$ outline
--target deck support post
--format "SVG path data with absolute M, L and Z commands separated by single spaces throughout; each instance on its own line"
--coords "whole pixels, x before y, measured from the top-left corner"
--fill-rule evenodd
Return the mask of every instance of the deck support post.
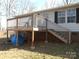
M 7 21 L 7 40 L 8 38 L 8 19 Z
M 32 42 L 31 49 L 35 49 L 34 42 L 34 30 L 32 30 Z
M 32 38 L 31 49 L 35 49 L 34 40 L 34 24 L 33 21 L 34 23 L 34 18 L 32 14 Z
M 18 46 L 18 31 L 16 29 L 16 34 L 17 38 L 16 42 L 16 46 Z M 18 17 L 16 20 L 16 27 L 18 30 Z
M 67 43 L 71 44 L 71 32 L 69 32 L 69 42 Z
M 48 43 L 48 31 L 47 26 L 48 24 L 47 23 L 48 19 L 46 18 L 45 17 L 46 23 L 46 38 L 45 43 Z

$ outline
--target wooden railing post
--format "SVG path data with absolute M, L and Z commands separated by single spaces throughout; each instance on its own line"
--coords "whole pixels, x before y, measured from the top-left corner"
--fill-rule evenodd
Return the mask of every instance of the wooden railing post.
M 71 32 L 69 32 L 69 41 L 68 41 L 70 45 L 71 41 Z
M 32 15 L 32 38 L 31 49 L 35 49 L 34 42 L 34 17 Z
M 16 20 L 16 29 L 17 27 L 16 34 L 17 38 L 16 42 L 16 46 L 18 46 L 18 17 Z
M 7 21 L 7 40 L 8 38 L 8 19 Z

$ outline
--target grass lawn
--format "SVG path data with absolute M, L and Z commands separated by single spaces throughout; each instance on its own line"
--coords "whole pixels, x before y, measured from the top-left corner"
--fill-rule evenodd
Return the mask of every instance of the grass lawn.
M 11 44 L 6 44 L 2 43 L 6 40 L 4 39 L 0 39 L 0 59 L 79 59 L 79 45 L 78 47 L 79 44 L 77 43 L 76 43 L 69 45 L 61 43 L 53 43 L 55 42 L 49 43 L 44 44 L 46 43 L 38 43 L 36 44 L 36 48 L 33 50 L 30 49 L 30 47 L 29 45 L 28 47 L 26 42 L 24 46 L 21 46 L 15 47 Z M 0 36 L 6 37 L 2 35 L 4 34 L 3 33 L 0 32 Z
M 9 44 L 5 45 L 1 44 L 3 45 L 0 45 L 0 59 L 79 59 L 79 54 L 78 56 L 79 48 L 78 44 L 74 44 L 68 45 L 60 43 L 59 44 L 55 43 L 48 43 L 44 44 L 38 43 L 37 45 L 36 43 L 36 48 L 33 50 L 29 49 L 31 48 L 25 44 L 26 45 L 22 46 L 14 47 L 14 46 Z

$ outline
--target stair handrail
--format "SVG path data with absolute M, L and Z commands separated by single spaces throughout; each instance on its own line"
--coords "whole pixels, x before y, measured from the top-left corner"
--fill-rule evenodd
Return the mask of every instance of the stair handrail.
M 41 14 L 37 14 L 36 16 L 42 18 L 46 21 L 51 22 L 49 23 L 54 24 L 60 27 L 61 28 L 63 28 L 70 32 L 70 30 L 69 29 L 62 26 L 58 25 L 55 23 L 47 19 L 49 18 L 42 16 L 39 15 Z

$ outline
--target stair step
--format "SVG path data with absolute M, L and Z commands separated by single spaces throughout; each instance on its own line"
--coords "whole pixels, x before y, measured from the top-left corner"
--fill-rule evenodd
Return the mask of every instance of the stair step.
M 67 43 L 67 41 L 64 37 L 63 39 L 63 34 L 62 36 L 60 35 L 56 35 L 58 34 L 54 31 L 48 30 L 49 32 L 57 37 L 65 43 Z

